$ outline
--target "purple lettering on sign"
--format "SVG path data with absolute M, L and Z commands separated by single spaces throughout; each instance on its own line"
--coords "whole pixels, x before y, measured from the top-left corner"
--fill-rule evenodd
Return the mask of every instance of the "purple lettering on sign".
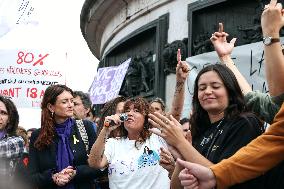
M 124 62 L 120 65 L 115 67 L 107 67 L 98 69 L 97 75 L 93 82 L 91 87 L 90 90 L 90 97 L 91 99 L 93 104 L 103 104 L 113 99 L 118 95 L 126 73 L 131 60 L 130 58 Z

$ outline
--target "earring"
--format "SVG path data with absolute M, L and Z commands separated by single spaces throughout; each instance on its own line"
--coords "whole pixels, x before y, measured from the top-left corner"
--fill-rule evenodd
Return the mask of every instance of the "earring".
M 51 116 L 53 119 L 54 113 L 54 112 L 51 112 Z

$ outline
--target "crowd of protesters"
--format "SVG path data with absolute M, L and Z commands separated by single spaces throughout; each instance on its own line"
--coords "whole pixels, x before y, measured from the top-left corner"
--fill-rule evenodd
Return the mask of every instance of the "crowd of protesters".
M 219 30 L 212 34 L 211 41 L 220 59 L 221 63 L 209 65 L 200 70 L 194 83 L 194 91 L 192 101 L 192 112 L 186 117 L 181 117 L 185 98 L 185 81 L 190 73 L 188 64 L 181 60 L 180 51 L 177 52 L 176 84 L 171 107 L 168 112 L 163 100 L 158 97 L 148 100 L 142 97 L 127 97 L 119 96 L 105 104 L 101 110 L 96 112 L 88 94 L 81 91 L 74 91 L 65 85 L 52 85 L 47 88 L 44 94 L 41 105 L 41 124 L 39 129 L 33 129 L 26 130 L 19 125 L 19 116 L 16 106 L 9 97 L 0 95 L 0 188 L 47 189 L 59 188 L 74 189 L 94 189 L 147 188 L 151 189 L 188 188 L 196 189 L 223 188 L 284 188 L 283 126 L 284 122 L 283 106 L 284 82 L 278 82 L 284 79 L 284 58 L 279 38 L 279 31 L 284 25 L 284 11 L 281 4 L 275 0 L 271 0 L 264 8 L 261 18 L 262 33 L 265 39 L 264 46 L 266 66 L 265 68 L 270 94 L 264 94 L 253 90 L 235 65 L 231 57 L 236 39 L 227 42 L 227 34 L 224 30 L 223 23 L 219 23 Z M 268 128 L 264 128 L 265 123 L 271 124 Z

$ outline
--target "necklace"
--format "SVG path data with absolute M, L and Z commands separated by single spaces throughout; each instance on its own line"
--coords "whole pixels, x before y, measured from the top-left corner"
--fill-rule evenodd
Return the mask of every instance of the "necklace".
M 224 119 L 224 117 L 223 117 L 216 127 L 216 130 L 213 136 L 213 138 L 210 145 L 208 149 L 205 158 L 206 156 L 207 160 L 212 150 L 213 146 L 215 143 L 217 139 L 222 132 L 222 130 L 220 128 L 222 123 Z

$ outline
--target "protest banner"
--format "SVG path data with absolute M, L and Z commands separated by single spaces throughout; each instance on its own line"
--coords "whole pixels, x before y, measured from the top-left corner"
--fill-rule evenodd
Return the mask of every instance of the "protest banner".
M 96 77 L 92 84 L 91 88 L 90 89 L 90 97 L 93 104 L 103 104 L 110 100 L 111 100 L 118 96 L 118 95 L 130 62 L 131 60 L 130 58 L 118 66 L 112 67 L 108 67 L 100 68 L 98 69 Z
M 14 102 L 18 108 L 39 108 L 45 89 L 49 86 L 55 84 L 65 84 L 65 73 L 63 68 L 66 63 L 66 53 L 57 51 L 44 50 L 26 49 L 21 50 L 0 50 L 1 63 L 0 66 L 0 94 L 11 97 Z

